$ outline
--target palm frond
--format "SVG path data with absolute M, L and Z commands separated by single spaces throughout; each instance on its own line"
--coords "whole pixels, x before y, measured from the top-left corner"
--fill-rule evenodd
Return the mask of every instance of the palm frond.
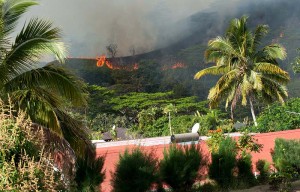
M 253 45 L 252 48 L 254 51 L 254 53 L 257 48 L 261 43 L 262 38 L 268 33 L 269 29 L 268 25 L 258 25 L 255 30 L 254 35 Z
M 253 83 L 253 89 L 258 90 L 256 91 L 261 91 L 262 89 L 262 75 L 258 73 L 253 70 L 252 69 L 250 74 L 249 81 L 252 85 Z
M 15 40 L 7 54 L 3 62 L 7 70 L 9 79 L 10 79 L 28 70 L 30 70 L 36 67 L 38 61 L 46 54 L 54 54 L 57 59 L 61 62 L 63 62 L 66 55 L 66 50 L 64 45 L 61 40 L 60 29 L 52 27 L 52 23 L 45 21 L 37 19 L 32 19 L 28 24 L 23 27 L 21 31 L 17 36 Z
M 237 86 L 238 82 L 237 78 L 236 80 L 238 73 L 237 75 L 237 70 L 232 70 L 221 77 L 213 88 L 210 89 L 208 97 L 209 102 L 211 107 L 216 107 L 222 99 L 225 99 L 222 97 L 227 97 L 228 95 L 229 90 L 233 89 L 232 88 Z
M 253 86 L 251 82 L 249 82 L 248 77 L 247 75 L 244 75 L 243 80 L 241 84 L 241 91 L 242 101 L 242 105 L 244 105 L 244 107 L 247 103 L 247 97 L 249 93 L 253 88 Z
M 63 68 L 59 66 L 53 65 L 46 65 L 46 66 L 28 71 L 16 77 L 5 84 L 4 88 L 6 92 L 12 92 L 16 90 L 26 88 L 30 89 L 36 87 L 38 87 L 46 89 L 50 92 L 58 94 L 61 97 L 66 99 L 76 106 L 86 105 L 86 96 L 83 82 L 79 80 L 72 74 Z M 56 105 L 52 107 L 57 108 Z
M 200 71 L 195 74 L 194 79 L 200 79 L 202 76 L 210 74 L 213 75 L 221 75 L 227 73 L 229 69 L 229 67 L 225 65 L 221 65 L 223 66 L 215 66 L 204 69 Z
M 287 54 L 285 48 L 278 44 L 273 44 L 271 45 L 266 46 L 263 48 L 263 52 L 265 56 L 265 58 L 270 59 L 280 59 L 282 60 L 286 58 Z
M 238 84 L 236 83 L 235 85 L 231 86 L 230 87 L 228 90 L 228 95 L 226 99 L 225 108 L 228 108 L 229 103 L 232 102 L 233 102 L 234 99 L 240 95 L 237 94 L 238 90 L 237 91 L 238 87 Z M 233 104 L 233 108 L 235 107 Z
M 273 102 L 274 101 L 278 100 L 283 103 L 284 101 L 288 96 L 287 87 L 274 81 L 273 80 L 266 77 L 263 77 L 262 79 L 263 85 L 263 89 L 261 90 L 265 93 L 263 94 L 269 95 L 269 100 L 270 98 Z
M 227 29 L 226 35 L 225 35 L 229 40 L 229 41 L 234 49 L 238 51 L 239 51 L 240 54 L 244 54 L 242 53 L 246 51 L 244 50 L 243 50 L 247 39 L 245 36 L 248 31 L 247 26 L 247 21 L 248 17 L 247 16 L 243 16 L 239 19 L 233 19 L 230 23 L 229 27 Z
M 57 110 L 56 113 L 60 121 L 63 134 L 65 139 L 69 142 L 71 146 L 74 150 L 76 154 L 76 156 L 85 159 L 89 162 L 93 162 L 93 161 L 95 157 L 95 148 L 94 146 L 88 138 L 88 131 L 84 126 L 81 121 L 77 120 L 73 118 L 68 114 L 62 110 Z
M 222 57 L 229 57 L 227 56 L 234 57 L 241 57 L 240 53 L 236 51 L 229 40 L 229 39 L 224 38 L 219 36 L 219 37 L 209 41 L 208 44 L 208 48 L 205 53 L 205 57 L 208 63 L 209 62 L 218 62 L 218 58 L 219 59 Z
M 11 98 L 13 103 L 18 103 L 18 107 L 22 110 L 25 111 L 34 122 L 44 126 L 48 127 L 53 131 L 62 136 L 62 132 L 60 128 L 60 124 L 57 116 L 54 110 L 54 107 L 58 107 L 62 105 L 61 101 L 60 100 L 56 95 L 51 93 L 44 89 L 37 87 L 33 88 L 35 89 L 31 89 L 19 90 L 11 93 Z
M 38 2 L 34 0 L 4 0 L 2 3 L 1 7 L 2 9 L 2 18 L 4 26 L 3 27 L 3 32 L 6 36 L 7 35 L 13 31 L 17 24 L 17 22 L 22 15 L 27 11 L 29 7 L 33 6 L 38 4 Z
M 286 79 L 290 79 L 288 72 L 287 72 L 283 70 L 278 66 L 271 63 L 263 62 L 257 62 L 259 63 L 255 63 L 255 65 L 253 70 L 254 70 L 261 73 L 268 74 L 280 75 L 284 77 L 286 77 Z

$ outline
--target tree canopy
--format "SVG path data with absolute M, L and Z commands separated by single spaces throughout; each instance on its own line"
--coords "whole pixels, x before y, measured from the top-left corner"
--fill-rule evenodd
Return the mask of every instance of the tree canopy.
M 220 75 L 220 77 L 216 84 L 210 89 L 208 97 L 210 107 L 216 107 L 221 101 L 226 100 L 226 107 L 231 104 L 232 119 L 233 117 L 233 110 L 238 101 L 241 100 L 242 105 L 246 105 L 249 100 L 254 121 L 256 124 L 255 116 L 252 103 L 254 99 L 261 99 L 267 102 L 272 102 L 277 100 L 283 103 L 285 98 L 288 96 L 286 85 L 289 82 L 290 78 L 288 73 L 280 68 L 277 59 L 283 60 L 286 56 L 286 51 L 280 44 L 274 43 L 264 46 L 261 45 L 261 40 L 268 32 L 268 25 L 258 25 L 253 33 L 248 27 L 247 24 L 248 17 L 244 16 L 239 19 L 233 19 L 230 23 L 224 36 L 224 37 L 219 36 L 213 39 L 208 42 L 208 47 L 205 52 L 205 57 L 208 62 L 213 62 L 214 66 L 202 70 L 196 73 L 194 77 L 195 79 L 199 79 L 205 75 L 209 74 L 214 75 Z

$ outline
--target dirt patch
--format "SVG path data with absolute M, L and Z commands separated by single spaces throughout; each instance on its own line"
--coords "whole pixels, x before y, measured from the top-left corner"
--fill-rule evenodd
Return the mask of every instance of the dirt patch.
M 274 190 L 270 190 L 270 186 L 268 185 L 259 185 L 261 186 L 256 186 L 252 188 L 248 189 L 238 190 L 231 191 L 234 192 L 274 192 Z M 296 181 L 292 183 L 292 192 L 300 192 L 300 180 L 298 181 Z

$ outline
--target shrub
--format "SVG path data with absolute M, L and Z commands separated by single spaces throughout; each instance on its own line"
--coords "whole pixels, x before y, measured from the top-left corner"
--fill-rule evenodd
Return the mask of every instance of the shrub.
M 211 130 L 208 132 L 208 136 L 210 136 L 209 140 L 207 142 L 208 147 L 211 152 L 217 152 L 219 150 L 220 144 L 225 138 L 224 134 L 223 133 L 222 129 L 218 128 L 217 130 Z
M 270 177 L 270 183 L 269 181 L 270 187 L 273 191 L 274 190 L 282 192 L 289 192 L 291 189 L 291 182 L 293 178 L 293 173 L 288 172 L 290 171 L 286 171 L 284 172 L 276 172 L 271 174 Z
M 160 163 L 160 176 L 161 180 L 171 186 L 174 192 L 180 192 L 191 191 L 193 185 L 198 177 L 198 172 L 201 167 L 203 161 L 203 157 L 199 145 L 192 144 L 191 146 L 187 146 L 187 145 L 183 147 L 179 145 L 170 145 L 169 149 L 164 151 L 164 159 Z
M 276 139 L 275 141 L 275 145 L 274 150 L 272 153 L 272 158 L 276 169 L 279 171 L 271 175 L 270 180 L 270 185 L 275 189 L 282 191 L 289 191 L 291 187 L 291 183 L 294 179 L 299 178 L 300 168 L 300 140 L 294 140 Z
M 225 138 L 225 139 L 221 141 L 218 151 L 212 153 L 211 155 L 212 161 L 209 167 L 209 177 L 214 180 L 219 184 L 222 189 L 228 189 L 231 185 L 234 179 L 234 175 L 233 174 L 236 163 L 236 159 L 237 151 L 236 143 L 232 138 L 228 137 Z
M 51 154 L 47 152 L 44 146 L 43 133 L 41 129 L 37 130 L 32 130 L 32 125 L 30 120 L 26 120 L 23 114 L 19 113 L 16 117 L 12 115 L 12 111 L 7 111 L 1 104 L 0 109 L 0 177 L 1 175 L 0 184 L 0 191 L 62 191 L 68 189 L 68 181 L 64 179 L 68 177 L 61 177 L 61 172 L 58 171 Z
M 157 168 L 157 161 L 151 153 L 149 154 L 143 153 L 139 148 L 135 148 L 130 154 L 127 149 L 122 156 L 120 154 L 120 159 L 116 167 L 116 171 L 112 175 L 112 184 L 114 192 L 140 192 L 145 191 L 149 189 L 152 183 L 156 181 L 157 177 L 155 173 Z
M 258 160 L 256 163 L 256 167 L 259 172 L 259 174 L 257 178 L 257 179 L 260 184 L 264 184 L 268 182 L 268 180 L 270 172 L 270 165 L 267 161 L 263 160 Z
M 284 104 L 286 105 L 282 105 L 279 103 L 275 103 L 272 105 L 264 109 L 264 110 L 259 116 L 257 119 L 258 126 L 256 127 L 252 127 L 252 131 L 259 132 L 267 132 L 284 130 L 295 129 L 299 127 L 300 125 L 300 115 L 299 115 L 295 113 L 300 113 L 300 98 L 292 98 L 294 99 L 290 99 Z
M 253 186 L 256 184 L 256 180 L 254 175 L 252 171 L 252 163 L 251 156 L 249 153 L 243 152 L 239 158 L 238 157 L 237 164 L 238 173 L 237 182 L 237 188 L 248 188 Z
M 103 167 L 105 159 L 105 156 L 101 156 L 90 162 L 86 160 L 80 159 L 77 160 L 77 168 L 75 180 L 77 184 L 77 191 L 80 192 L 98 192 L 100 188 L 100 184 L 103 182 L 105 174 L 104 175 Z
M 263 146 L 263 145 L 258 143 L 257 139 L 255 139 L 249 134 L 248 130 L 244 130 L 246 131 L 239 137 L 237 144 L 240 152 L 241 151 L 242 153 L 249 152 L 260 152 Z
M 292 169 L 298 173 L 300 173 L 300 163 L 299 165 L 300 159 L 300 140 L 290 140 L 280 139 L 276 139 L 275 141 L 275 145 L 274 150 L 272 154 L 272 158 L 276 168 L 278 171 L 283 172 L 286 170 L 288 170 Z

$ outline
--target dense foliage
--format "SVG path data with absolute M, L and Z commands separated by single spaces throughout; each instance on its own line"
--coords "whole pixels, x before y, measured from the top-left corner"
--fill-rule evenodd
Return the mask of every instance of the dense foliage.
M 268 132 L 286 130 L 294 129 L 299 128 L 300 124 L 300 98 L 293 98 L 286 101 L 285 105 L 281 105 L 280 103 L 275 103 L 265 108 L 257 119 L 258 125 L 257 127 L 252 127 L 252 131 L 259 132 Z
M 76 186 L 76 190 L 79 192 L 99 192 L 100 185 L 103 181 L 105 177 L 103 167 L 105 159 L 105 156 L 101 156 L 96 158 L 95 159 L 95 160 L 91 162 L 87 162 L 86 160 L 82 159 L 78 159 L 77 162 L 77 168 L 75 178 Z
M 220 125 L 220 120 L 218 116 L 223 117 L 225 116 L 217 111 L 214 112 L 217 124 L 214 122 L 213 118 L 210 118 L 211 115 L 206 115 L 209 111 L 206 105 L 206 101 L 199 102 L 196 97 L 188 97 L 176 98 L 173 92 L 157 93 L 138 93 L 134 92 L 120 95 L 114 91 L 100 86 L 93 85 L 88 87 L 90 98 L 87 113 L 87 118 L 80 118 L 85 120 L 87 125 L 93 130 L 93 134 L 92 138 L 98 138 L 98 133 L 102 133 L 111 129 L 114 125 L 117 127 L 130 128 L 131 133 L 135 133 L 143 135 L 145 137 L 151 137 L 169 135 L 168 118 L 168 112 L 166 115 L 165 110 L 168 106 L 172 105 L 176 113 L 172 112 L 170 114 L 172 129 L 174 133 L 180 133 L 189 132 L 194 123 L 201 122 L 203 127 L 204 133 L 211 129 L 215 129 L 215 125 Z
M 276 139 L 275 141 L 275 145 L 274 150 L 272 154 L 272 158 L 274 163 L 277 170 L 282 172 L 287 171 L 292 169 L 293 170 L 300 174 L 300 164 L 299 166 L 300 158 L 300 141 L 298 140 L 290 140 L 280 139 Z
M 270 163 L 269 163 L 265 160 L 259 159 L 256 163 L 256 169 L 258 170 L 259 174 L 257 178 L 258 182 L 261 184 L 266 184 L 264 183 L 268 182 L 269 177 L 270 173 Z
M 229 189 L 235 189 L 248 188 L 258 183 L 254 176 L 252 168 L 252 160 L 250 152 L 259 152 L 263 146 L 256 141 L 247 131 L 236 140 L 228 136 L 224 136 L 222 129 L 218 128 L 220 129 L 208 132 L 210 137 L 207 142 L 208 147 L 211 152 L 211 157 L 212 161 L 209 167 L 209 177 L 215 180 L 221 189 L 227 190 Z
M 278 171 L 270 175 L 270 183 L 272 187 L 273 188 L 277 190 L 284 191 L 290 191 L 291 186 L 291 182 L 296 179 L 299 179 L 300 172 L 300 168 L 299 164 L 300 160 L 300 141 L 298 140 L 287 140 L 279 138 L 275 140 L 275 145 L 274 150 L 272 153 L 272 157 L 275 167 Z
M 173 192 L 184 192 L 191 191 L 192 187 L 195 182 L 199 177 L 199 169 L 202 168 L 204 162 L 204 158 L 199 145 L 192 144 L 191 146 L 170 145 L 169 149 L 164 151 L 164 157 L 162 161 L 161 159 L 160 166 L 160 177 L 162 181 L 166 183 L 171 187 Z
M 114 192 L 126 192 L 130 191 L 135 192 L 145 191 L 148 190 L 153 182 L 157 181 L 157 177 L 155 173 L 157 168 L 157 160 L 153 154 L 147 154 L 143 152 L 140 148 L 135 148 L 130 153 L 127 149 L 123 154 L 120 155 L 120 159 L 117 165 L 116 164 L 116 169 L 112 176 L 112 180 L 111 180 Z
M 70 103 L 74 107 L 80 107 L 86 105 L 86 96 L 83 82 L 60 64 L 55 65 L 53 64 L 41 65 L 39 61 L 47 55 L 53 56 L 62 64 L 66 56 L 66 47 L 62 41 L 61 30 L 53 25 L 50 21 L 37 18 L 29 19 L 18 32 L 17 29 L 18 23 L 20 19 L 27 11 L 31 7 L 39 3 L 35 0 L 2 0 L 0 3 L 1 14 L 0 19 L 0 53 L 1 57 L 0 66 L 0 93 L 1 99 L 7 103 L 10 101 L 16 105 L 13 106 L 15 110 L 22 110 L 28 115 L 33 122 L 46 127 L 67 140 L 73 148 L 77 156 L 83 157 L 86 154 L 93 154 L 93 149 L 90 142 L 87 137 L 86 131 L 82 123 L 68 115 L 66 108 L 66 103 Z
M 233 187 L 240 188 L 249 188 L 253 186 L 257 183 L 255 177 L 253 173 L 252 164 L 252 158 L 250 154 L 245 152 L 243 152 L 237 160 L 237 162 L 236 166 L 238 170 L 238 174 L 236 184 L 237 185 Z
M 72 181 L 68 180 L 70 175 L 62 175 L 62 173 L 55 162 L 53 154 L 49 153 L 48 149 L 44 148 L 45 142 L 43 138 L 43 130 L 33 130 L 31 122 L 25 119 L 24 115 L 20 114 L 16 117 L 4 109 L 10 109 L 1 107 L 0 112 L 0 187 L 0 191 L 51 191 L 66 190 L 70 188 Z
M 221 141 L 219 148 L 216 152 L 212 152 L 211 156 L 212 160 L 211 164 L 209 166 L 209 176 L 210 178 L 215 180 L 222 189 L 227 189 L 233 184 L 234 178 L 234 170 L 233 170 L 236 165 L 237 148 L 236 145 L 235 141 L 229 137 L 227 137 Z

